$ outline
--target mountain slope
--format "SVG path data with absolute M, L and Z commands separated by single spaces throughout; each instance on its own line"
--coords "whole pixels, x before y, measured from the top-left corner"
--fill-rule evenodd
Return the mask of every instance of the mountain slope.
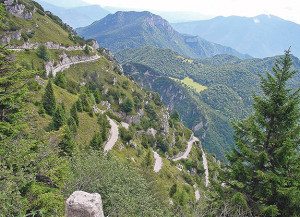
M 200 38 L 189 35 L 183 35 L 174 30 L 167 21 L 158 16 L 148 12 L 119 12 L 107 16 L 101 20 L 96 22 L 89 26 L 75 30 L 81 35 L 86 38 L 91 38 L 95 39 L 105 47 L 115 52 L 130 48 L 136 48 L 147 45 L 171 49 L 183 55 L 184 55 L 196 58 L 209 57 L 218 54 L 231 54 L 243 58 L 248 57 L 228 47 L 225 47 L 218 44 L 212 43 Z
M 72 192 L 79 189 L 84 191 L 101 193 L 105 214 L 111 216 L 179 216 L 178 212 L 188 216 L 195 216 L 195 208 L 203 205 L 196 202 L 195 190 L 208 197 L 205 176 L 207 170 L 204 165 L 206 159 L 202 152 L 200 143 L 194 143 L 187 159 L 175 163 L 171 160 L 186 150 L 193 133 L 181 123 L 177 116 L 169 113 L 162 103 L 158 94 L 144 90 L 122 73 L 122 69 L 108 51 L 102 48 L 98 49 L 92 42 L 82 40 L 50 13 L 45 13 L 39 5 L 29 0 L 23 0 L 22 3 L 0 4 L 0 39 L 10 37 L 11 41 L 4 43 L 10 50 L 0 47 L 1 83 L 0 100 L 0 109 L 1 113 L 0 128 L 1 143 L 0 148 L 0 196 L 1 200 L 0 209 L 1 215 L 8 216 L 63 216 L 65 200 Z M 158 172 L 154 171 L 155 164 L 153 150 L 159 155 L 163 164 Z M 211 168 L 219 167 L 211 156 L 207 156 Z M 104 154 L 104 148 L 108 141 L 112 148 L 108 153 Z M 9 12 L 11 7 L 24 9 L 17 13 Z M 34 34 L 24 37 L 30 28 L 34 28 Z M 209 174 L 214 177 L 214 169 L 209 168 Z M 120 135 L 115 142 L 115 135 L 118 130 Z M 19 34 L 24 36 L 14 37 Z
M 66 23 L 74 28 L 83 27 L 91 24 L 95 21 L 99 20 L 103 18 L 107 15 L 109 14 L 109 12 L 98 5 L 90 5 L 82 6 L 67 8 L 59 7 L 48 3 L 44 1 L 38 1 L 45 9 L 46 10 L 50 11 L 54 14 L 58 16 L 62 19 L 62 21 Z
M 232 56 L 225 55 L 221 55 L 199 60 L 190 59 L 168 49 L 161 49 L 150 47 L 144 47 L 137 49 L 131 49 L 120 52 L 116 56 L 123 64 L 124 72 L 135 79 L 135 80 L 146 88 L 156 91 L 160 93 L 164 102 L 172 110 L 177 110 L 180 114 L 184 123 L 190 128 L 194 130 L 195 134 L 201 138 L 206 149 L 215 154 L 219 158 L 224 158 L 225 153 L 230 149 L 233 142 L 233 134 L 231 122 L 245 117 L 251 113 L 252 97 L 254 93 L 259 94 L 259 86 L 260 76 L 263 72 L 271 69 L 277 57 L 261 59 L 252 59 L 242 60 Z M 200 91 L 196 91 L 195 84 L 183 82 L 189 78 L 199 85 L 206 87 Z M 297 73 L 291 84 L 292 87 L 297 87 L 300 83 L 300 77 Z M 294 65 L 296 69 L 300 69 L 299 59 L 294 58 Z
M 300 25 L 289 21 L 284 20 L 278 17 L 270 15 L 261 15 L 254 17 L 240 17 L 236 16 L 224 17 L 218 17 L 208 20 L 204 20 L 189 22 L 171 24 L 177 31 L 188 34 L 198 35 L 210 41 L 231 47 L 243 53 L 247 53 L 255 57 L 264 57 L 277 55 L 281 54 L 283 50 L 288 49 L 291 45 L 294 56 L 300 57 L 300 41 L 299 37 L 300 31 Z

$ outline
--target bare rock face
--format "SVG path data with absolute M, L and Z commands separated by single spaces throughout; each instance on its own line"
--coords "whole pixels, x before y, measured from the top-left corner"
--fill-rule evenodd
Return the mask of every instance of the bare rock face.
M 6 32 L 1 36 L 0 43 L 1 45 L 8 44 L 9 44 L 11 40 L 19 40 L 17 41 L 21 40 L 21 31 L 16 31 L 12 32 Z
M 104 217 L 104 215 L 102 207 L 102 200 L 100 194 L 96 193 L 92 194 L 81 191 L 76 191 L 67 199 L 66 204 L 66 217 Z
M 19 4 L 17 0 L 16 1 L 12 0 L 7 0 L 3 2 L 6 7 L 6 10 L 11 14 L 17 17 L 28 20 L 32 19 L 33 13 L 33 12 L 27 10 L 24 4 Z

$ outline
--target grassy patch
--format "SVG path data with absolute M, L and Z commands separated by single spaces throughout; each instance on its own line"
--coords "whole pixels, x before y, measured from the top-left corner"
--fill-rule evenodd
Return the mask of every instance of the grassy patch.
M 207 89 L 207 87 L 200 84 L 194 81 L 192 81 L 194 80 L 188 77 L 187 77 L 182 80 L 176 79 L 177 78 L 172 78 L 172 79 L 182 83 L 183 84 L 187 86 L 192 89 L 198 93 L 199 93 Z
M 100 130 L 100 128 L 97 122 L 97 118 L 96 116 L 92 117 L 90 116 L 86 113 L 78 113 L 79 121 L 80 125 L 79 123 L 78 133 L 76 136 L 76 140 L 78 144 L 84 148 L 83 146 L 86 146 L 90 144 L 90 142 L 95 134 L 96 132 Z

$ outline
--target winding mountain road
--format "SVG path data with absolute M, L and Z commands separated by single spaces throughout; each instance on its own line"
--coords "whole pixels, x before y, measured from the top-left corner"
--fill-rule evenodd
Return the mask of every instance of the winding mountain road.
M 209 181 L 209 174 L 208 163 L 205 152 L 204 151 L 202 147 L 201 149 L 202 151 L 203 165 L 205 172 L 205 187 L 209 187 L 208 186 L 210 182 Z
M 107 117 L 111 126 L 109 139 L 108 140 L 105 145 L 104 149 L 104 153 L 107 153 L 113 148 L 117 141 L 119 137 L 119 131 L 118 126 L 115 122 L 115 121 L 111 119 L 108 117 Z
M 197 188 L 195 191 L 195 197 L 196 201 L 199 201 L 201 197 L 200 192 Z
M 200 140 L 197 137 L 193 136 L 189 141 L 187 147 L 187 148 L 184 153 L 179 154 L 179 156 L 178 156 L 172 160 L 174 161 L 178 161 L 183 159 L 187 159 L 188 158 L 191 151 L 192 147 L 194 143 L 195 142 Z
M 80 60 L 76 61 L 63 64 L 53 68 L 52 71 L 52 75 L 54 76 L 59 72 L 61 72 L 65 70 L 66 69 L 70 68 L 71 65 L 74 65 L 82 63 L 92 62 L 96 61 L 101 58 L 99 55 L 93 55 L 95 56 L 91 56 L 91 57 L 84 60 Z
M 154 172 L 158 173 L 161 169 L 163 164 L 162 159 L 158 153 L 154 151 L 153 150 L 155 162 L 154 167 Z

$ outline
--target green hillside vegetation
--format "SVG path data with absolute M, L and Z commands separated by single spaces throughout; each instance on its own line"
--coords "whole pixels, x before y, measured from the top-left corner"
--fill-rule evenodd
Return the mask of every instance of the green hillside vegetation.
M 21 40 L 12 40 L 9 44 L 16 45 L 20 45 L 25 42 L 29 42 L 33 43 L 37 42 L 41 43 L 50 42 L 61 44 L 65 46 L 75 45 L 77 43 L 85 43 L 79 37 L 75 36 L 71 28 L 65 24 L 57 17 L 49 12 L 45 12 L 43 8 L 37 3 L 29 0 L 23 0 L 19 3 L 25 5 L 27 10 L 31 11 L 35 8 L 37 12 L 33 13 L 33 18 L 27 20 L 13 16 L 5 11 L 5 6 L 1 4 L 0 9 L 0 18 L 3 22 L 0 28 L 0 35 L 1 35 L 8 31 L 21 31 Z
M 76 64 L 52 77 L 46 77 L 44 66 L 46 61 L 50 60 L 57 64 L 60 55 L 65 53 L 69 56 L 88 55 L 83 51 L 42 50 L 28 50 L 13 52 L 1 47 L 1 76 L 0 107 L 5 117 L 1 116 L 0 181 L 1 214 L 5 216 L 63 216 L 66 198 L 75 190 L 101 193 L 103 200 L 105 214 L 112 216 L 178 216 L 182 214 L 192 217 L 201 204 L 195 202 L 195 184 L 202 194 L 206 194 L 207 190 L 204 186 L 204 172 L 199 146 L 195 145 L 189 159 L 180 162 L 185 168 L 181 171 L 177 169 L 178 163 L 169 160 L 185 150 L 192 132 L 181 123 L 179 117 L 168 114 L 157 93 L 146 91 L 121 73 L 117 62 L 108 59 L 102 49 L 89 55 L 98 54 L 102 58 L 93 62 Z M 6 20 L 13 23 L 20 22 L 19 26 L 26 27 L 28 23 L 35 22 L 39 27 L 46 19 L 50 28 L 58 28 L 62 34 L 58 36 L 52 31 L 53 36 L 45 36 L 45 40 L 67 45 L 71 43 L 68 32 L 47 16 L 37 12 L 33 14 L 38 18 L 30 21 L 20 20 L 9 15 Z M 110 127 L 108 117 L 114 120 L 119 126 L 120 136 L 114 148 L 104 157 L 103 150 L 109 135 Z M 163 160 L 163 166 L 159 173 L 153 173 L 154 162 L 152 150 L 157 151 Z M 120 126 L 130 116 L 136 117 L 141 113 L 140 121 L 131 124 L 128 130 Z M 155 136 L 147 132 L 151 127 L 157 132 Z M 37 33 L 34 40 L 44 43 Z M 32 1 L 25 1 L 26 5 L 32 6 Z M 217 169 L 217 165 L 212 159 L 210 164 L 215 164 Z M 210 173 L 213 177 L 214 170 Z M 43 30 L 43 34 L 49 34 Z
M 160 49 L 152 47 L 144 47 L 137 49 L 129 49 L 121 52 L 116 55 L 118 59 L 122 62 L 126 73 L 130 75 L 137 81 L 144 86 L 160 93 L 164 102 L 170 107 L 179 112 L 183 121 L 189 128 L 193 128 L 200 123 L 200 129 L 196 130 L 196 135 L 202 138 L 203 144 L 209 151 L 215 154 L 220 158 L 224 158 L 225 154 L 233 144 L 233 131 L 231 126 L 231 122 L 242 118 L 251 113 L 252 97 L 254 93 L 260 93 L 259 84 L 261 72 L 268 70 L 272 67 L 276 58 L 254 59 L 241 60 L 235 57 L 224 55 L 219 55 L 212 58 L 201 59 L 190 61 L 185 61 L 186 58 L 179 58 L 177 53 L 167 49 Z M 170 77 L 182 80 L 187 77 L 191 79 L 195 82 L 207 87 L 206 90 L 199 93 L 178 87 Z M 300 78 L 298 74 L 288 83 L 292 87 L 297 87 L 300 83 Z M 300 69 L 299 59 L 293 57 L 295 68 Z
M 33 78 L 28 79 L 28 91 L 24 107 L 23 118 L 19 120 L 26 124 L 20 133 L 25 132 L 39 144 L 37 149 L 29 150 L 34 157 L 47 153 L 41 165 L 37 164 L 31 168 L 30 177 L 24 177 L 23 182 L 28 186 L 20 199 L 13 202 L 19 206 L 11 207 L 5 198 L 1 209 L 5 207 L 5 213 L 21 214 L 25 212 L 36 212 L 44 215 L 55 216 L 62 214 L 64 207 L 64 201 L 71 192 L 78 189 L 88 191 L 95 191 L 103 195 L 105 212 L 113 216 L 126 213 L 131 216 L 141 215 L 141 211 L 149 216 L 174 216 L 173 209 L 169 204 L 169 189 L 176 183 L 177 187 L 176 194 L 172 195 L 172 199 L 176 207 L 186 214 L 194 212 L 188 204 L 194 204 L 195 199 L 193 185 L 203 186 L 203 181 L 203 176 L 190 175 L 187 171 L 190 167 L 180 173 L 175 164 L 164 158 L 164 167 L 157 176 L 153 171 L 154 161 L 147 161 L 148 152 L 152 154 L 152 149 L 158 149 L 162 157 L 165 152 L 172 156 L 185 149 L 191 132 L 177 121 L 171 121 L 170 135 L 175 134 L 177 142 L 173 148 L 169 146 L 171 136 L 161 136 L 161 115 L 163 111 L 161 102 L 153 99 L 150 94 L 141 89 L 125 77 L 113 71 L 114 67 L 108 60 L 102 58 L 97 62 L 73 66 L 65 71 L 53 80 L 40 78 L 38 82 Z M 108 139 L 109 128 L 103 128 L 99 118 L 105 116 L 93 113 L 92 105 L 96 104 L 101 110 L 106 108 L 96 102 L 96 94 L 100 94 L 100 102 L 107 101 L 111 103 L 112 110 L 106 114 L 118 121 L 123 120 L 119 115 L 122 110 L 122 104 L 119 104 L 119 98 L 128 99 L 136 102 L 135 97 L 139 97 L 141 102 L 147 99 L 152 112 L 142 118 L 141 123 L 132 125 L 129 130 L 122 129 L 138 147 L 134 148 L 128 143 L 127 137 L 122 136 L 114 150 L 110 153 L 108 158 L 103 156 L 102 152 L 105 140 L 101 139 L 95 150 L 91 140 L 99 133 Z M 52 115 L 48 115 L 42 103 L 45 92 L 45 87 L 51 81 L 56 105 Z M 150 126 L 159 131 L 155 138 L 145 134 L 136 133 L 148 129 Z M 59 76 L 63 76 L 67 81 L 67 86 L 63 88 L 56 85 Z M 136 106 L 146 108 L 144 104 L 135 104 L 130 113 L 132 115 L 137 114 Z M 75 106 L 79 124 L 74 121 L 71 110 Z M 79 177 L 88 177 L 92 180 L 83 185 Z M 2 188 L 2 195 L 11 195 L 9 189 Z M 36 178 L 40 176 L 52 181 L 46 182 Z M 91 177 L 90 174 L 102 174 L 101 177 Z M 157 118 L 157 122 L 149 122 L 150 118 Z M 195 158 L 195 162 L 201 166 L 202 162 Z M 199 173 L 203 175 L 203 170 L 198 165 Z M 113 86 L 112 81 L 117 78 L 117 84 Z M 104 89 L 108 89 L 108 94 L 102 94 Z M 130 202 L 120 198 L 132 198 Z M 34 71 L 42 76 L 43 71 Z M 81 82 L 86 82 L 86 86 L 80 86 Z M 27 143 L 32 144 L 31 140 L 25 139 Z M 201 191 L 205 193 L 205 188 L 201 187 Z M 8 137 L 7 142 L 11 141 L 12 137 Z M 14 147 L 18 149 L 18 142 Z M 26 164 L 19 162 L 23 165 L 27 168 Z M 77 177 L 77 173 L 83 174 Z M 16 183 L 16 187 L 22 185 Z M 14 157 L 19 157 L 18 153 Z M 3 187 L 8 185 L 3 183 Z

